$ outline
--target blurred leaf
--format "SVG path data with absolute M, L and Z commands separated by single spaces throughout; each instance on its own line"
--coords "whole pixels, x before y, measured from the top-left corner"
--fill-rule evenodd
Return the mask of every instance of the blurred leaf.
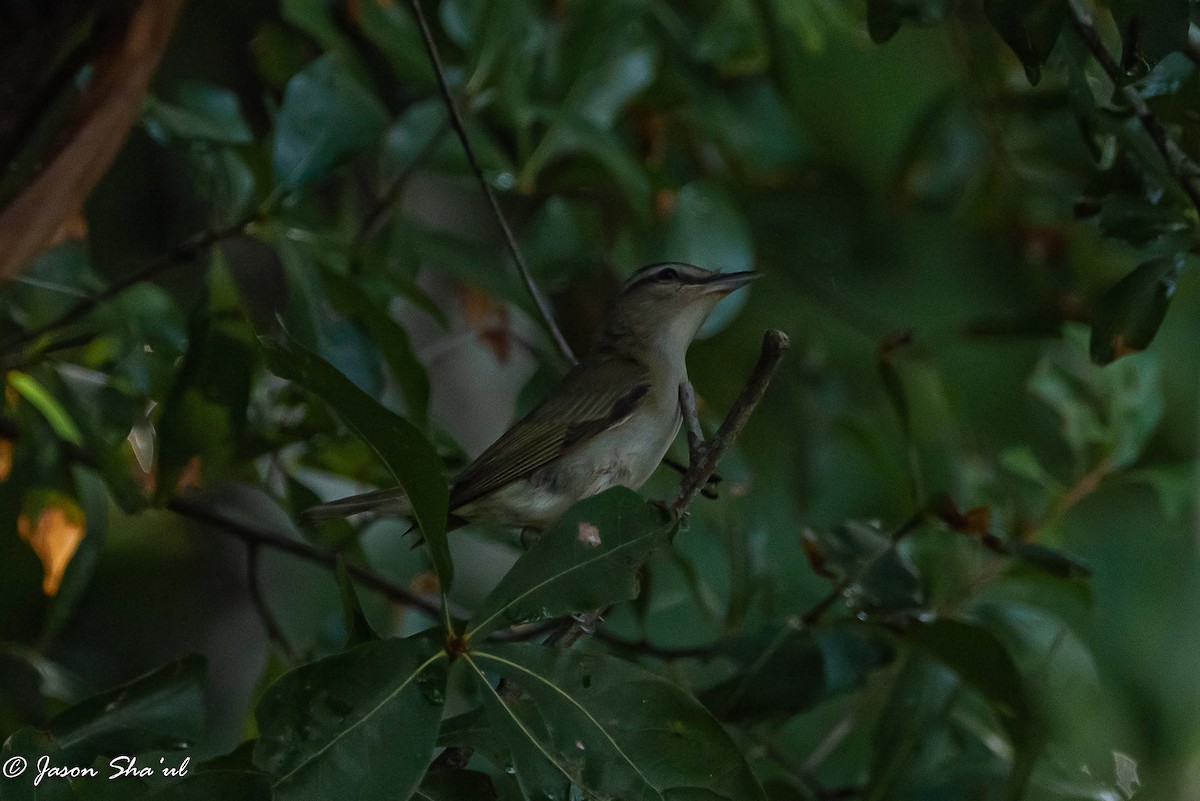
M 464 637 L 478 640 L 497 628 L 599 608 L 637 596 L 638 590 L 637 572 L 648 555 L 666 542 L 675 529 L 666 515 L 630 489 L 618 486 L 576 504 L 548 529 L 514 565 L 476 611 Z
M 422 43 L 419 31 L 410 10 L 402 5 L 382 0 L 363 0 L 356 5 L 361 16 L 362 34 L 385 54 L 399 79 L 415 86 L 431 87 L 434 83 L 434 76 Z
M 1164 514 L 1171 519 L 1181 521 L 1192 511 L 1195 503 L 1195 492 L 1197 484 L 1197 468 L 1195 462 L 1186 462 L 1181 464 L 1148 466 L 1126 472 L 1124 476 L 1127 480 L 1146 484 L 1152 488 L 1157 495 Z
M 449 493 L 437 452 L 420 431 L 406 420 L 389 411 L 359 389 L 333 366 L 293 340 L 278 342 L 262 340 L 272 371 L 318 394 L 375 453 L 386 466 L 412 503 L 414 516 L 429 547 L 443 590 L 448 590 L 452 583 L 453 569 L 445 534 Z
M 699 699 L 723 721 L 743 721 L 749 718 L 784 718 L 811 709 L 831 697 L 860 688 L 870 673 L 889 664 L 894 656 L 894 648 L 864 628 L 840 627 L 812 630 L 796 621 L 781 628 L 746 636 L 725 652 L 739 664 L 738 674 L 703 692 Z M 788 676 L 788 682 L 775 681 L 779 676 Z
M 996 30 L 1021 61 L 1031 84 L 1036 84 L 1040 81 L 1041 70 L 1056 42 L 1066 19 L 1068 0 L 984 0 L 984 11 Z
M 189 345 L 156 425 L 157 480 L 156 493 L 159 500 L 171 497 L 179 488 L 180 480 L 197 481 L 197 474 L 210 478 L 220 474 L 235 458 L 234 448 L 244 429 L 254 370 L 258 364 L 252 330 L 242 314 L 237 292 L 221 259 L 215 256 L 209 271 L 208 298 L 194 312 L 190 328 Z
M 764 71 L 770 58 L 762 17 L 751 0 L 728 0 L 716 5 L 711 14 L 705 21 L 693 45 L 694 58 L 715 64 L 722 73 L 729 75 L 746 75 Z
M 1085 564 L 1071 556 L 1055 549 L 1035 543 L 1016 542 L 1009 546 L 1013 555 L 1018 559 L 1053 576 L 1064 579 L 1086 578 L 1091 575 L 1091 569 Z
M 1029 383 L 1033 394 L 1053 408 L 1063 420 L 1064 437 L 1074 452 L 1081 466 L 1090 466 L 1102 459 L 1108 459 L 1110 471 L 1125 467 L 1136 461 L 1161 419 L 1163 406 L 1158 365 L 1151 352 L 1128 357 L 1102 368 L 1089 363 L 1084 355 L 1087 332 L 1081 327 L 1073 327 L 1066 330 L 1065 341 L 1055 346 L 1039 364 Z
M 7 385 L 37 409 L 52 427 L 56 435 L 63 440 L 77 446 L 83 446 L 83 437 L 75 422 L 55 397 L 32 375 L 15 370 L 10 370 L 7 375 Z
M 1111 287 L 1099 300 L 1094 313 L 1090 349 L 1092 360 L 1099 364 L 1107 364 L 1120 357 L 1143 350 L 1151 343 L 1164 318 L 1184 263 L 1182 255 L 1152 259 L 1142 264 Z
M 80 240 L 72 238 L 44 251 L 32 259 L 20 275 L 15 277 L 11 286 L 6 288 L 0 307 L 24 329 L 31 330 L 51 323 L 73 306 L 100 288 L 101 283 L 92 269 L 86 248 Z
M 201 82 L 190 81 L 182 84 L 177 91 L 178 103 L 172 104 L 153 97 L 148 98 L 143 109 L 143 121 L 152 137 L 164 143 L 174 139 L 185 141 L 203 141 L 219 144 L 245 144 L 253 141 L 253 134 L 242 115 L 237 95 L 225 88 Z
M 765 799 L 764 793 L 728 733 L 698 702 L 675 685 L 650 672 L 619 659 L 524 644 L 492 645 L 463 657 L 478 679 L 492 725 L 506 735 L 519 781 L 529 797 L 543 797 L 570 784 L 586 797 L 657 798 Z M 532 697 L 532 703 L 504 705 L 486 678 L 484 671 L 493 671 L 516 683 Z
M 1143 75 L 1172 52 L 1183 49 L 1187 43 L 1189 26 L 1189 4 L 1165 0 L 1114 0 L 1111 4 L 1114 20 L 1121 33 L 1123 46 L 1120 65 L 1128 75 Z
M 1032 734 L 1033 712 L 1023 678 L 1005 647 L 990 631 L 975 624 L 953 619 L 939 619 L 915 625 L 904 633 L 904 640 L 938 659 L 949 667 L 966 683 L 982 694 L 993 707 L 1015 746 L 1022 746 Z
M 948 6 L 947 0 L 867 0 L 868 30 L 873 41 L 877 43 L 886 42 L 898 31 L 902 24 L 907 23 L 919 26 L 930 26 L 941 22 L 945 17 Z
M 86 524 L 86 534 L 65 569 L 63 579 L 47 613 L 39 639 L 43 648 L 52 643 L 67 623 L 90 586 L 92 576 L 106 540 L 107 525 L 109 514 L 109 502 L 102 476 L 89 469 L 77 466 L 72 471 L 83 520 Z
M 648 210 L 652 187 L 644 167 L 633 155 L 618 135 L 578 114 L 558 109 L 539 109 L 536 116 L 549 125 L 547 132 L 522 166 L 517 181 L 519 188 L 532 188 L 542 173 L 551 165 L 570 156 L 577 158 L 591 158 L 602 167 L 620 191 L 620 196 L 636 212 Z
M 322 276 L 329 299 L 339 310 L 363 326 L 384 357 L 408 404 L 410 415 L 418 426 L 424 427 L 427 423 L 430 388 L 428 373 L 417 357 L 405 329 L 390 316 L 385 308 L 380 308 L 359 284 L 329 269 L 324 269 Z
M 395 639 L 367 643 L 291 671 L 268 688 L 256 709 L 259 733 L 253 761 L 272 776 L 275 799 L 348 797 L 361 798 L 409 798 L 428 768 L 441 719 L 446 683 L 446 655 L 431 639 Z
M 342 57 L 336 53 L 328 53 L 311 63 L 288 82 L 274 132 L 274 169 L 276 181 L 288 189 L 298 189 L 322 178 L 331 169 L 378 139 L 387 127 L 387 111 L 373 94 L 356 81 Z
M 804 536 L 812 540 L 809 546 L 818 550 L 823 566 L 842 579 L 850 582 L 845 593 L 846 601 L 855 609 L 884 614 L 904 614 L 922 609 L 924 595 L 915 565 L 893 545 L 891 538 L 875 526 L 855 521 L 848 521 L 832 530 L 808 530 Z
M 985 133 L 980 129 L 979 116 L 956 92 L 948 92 L 933 101 L 923 116 L 913 127 L 901 161 L 900 173 L 896 182 L 898 192 L 903 199 L 928 208 L 954 208 L 966 198 L 973 187 L 980 182 L 988 162 L 988 146 Z

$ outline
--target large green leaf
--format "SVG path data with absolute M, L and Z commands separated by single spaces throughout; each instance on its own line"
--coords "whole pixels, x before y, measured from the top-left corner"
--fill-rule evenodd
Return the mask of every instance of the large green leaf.
M 453 567 L 445 534 L 449 493 L 441 462 L 434 447 L 415 426 L 388 410 L 357 387 L 335 368 L 319 356 L 292 340 L 278 341 L 263 340 L 271 370 L 317 393 L 380 458 L 406 493 L 412 505 L 414 516 L 427 543 L 443 588 L 448 589 L 453 579 Z
M 675 527 L 664 513 L 627 488 L 617 486 L 572 507 L 520 558 L 480 606 L 466 632 L 467 638 L 478 638 L 499 627 L 598 608 L 635 597 L 638 591 L 637 571 L 649 553 L 666 542 Z
M 617 658 L 524 644 L 487 646 L 464 657 L 479 681 L 493 726 L 506 733 L 516 773 L 528 797 L 543 798 L 567 786 L 585 798 L 694 799 L 698 798 L 749 801 L 766 798 L 740 752 L 717 720 L 696 700 L 670 681 Z M 532 698 L 532 703 L 503 704 L 484 671 L 498 674 L 519 685 Z
M 274 169 L 276 181 L 287 188 L 296 189 L 322 178 L 330 169 L 372 143 L 383 133 L 388 121 L 387 111 L 377 98 L 355 79 L 344 57 L 338 53 L 329 53 L 314 61 L 288 82 L 274 132 Z
M 255 764 L 272 775 L 275 799 L 302 799 L 344 797 L 360 799 L 407 799 L 421 781 L 431 759 L 442 713 L 446 680 L 447 655 L 430 639 L 395 639 L 368 643 L 299 668 L 283 676 L 268 689 L 255 710 L 260 734 L 254 753 Z

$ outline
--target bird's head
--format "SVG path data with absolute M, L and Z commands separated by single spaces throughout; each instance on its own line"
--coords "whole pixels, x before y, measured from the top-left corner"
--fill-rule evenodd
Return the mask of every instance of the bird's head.
M 641 268 L 628 278 L 607 311 L 601 326 L 601 343 L 629 348 L 652 348 L 669 357 L 682 357 L 699 328 L 720 299 L 758 277 L 759 273 L 751 272 L 720 273 L 685 263 L 660 263 Z

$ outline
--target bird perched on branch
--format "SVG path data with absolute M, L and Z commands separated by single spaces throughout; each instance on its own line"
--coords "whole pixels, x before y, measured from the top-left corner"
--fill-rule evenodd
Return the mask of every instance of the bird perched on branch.
M 595 347 L 536 408 L 515 424 L 456 477 L 450 495 L 451 528 L 475 519 L 513 527 L 545 528 L 577 501 L 616 485 L 638 489 L 660 463 L 680 428 L 679 386 L 688 381 L 684 356 L 699 328 L 720 299 L 758 276 L 752 272 L 720 273 L 683 263 L 661 263 L 640 269 L 626 281 L 604 315 Z M 412 513 L 402 489 L 388 489 L 344 498 L 308 509 L 303 516 L 311 522 L 365 512 L 401 516 Z

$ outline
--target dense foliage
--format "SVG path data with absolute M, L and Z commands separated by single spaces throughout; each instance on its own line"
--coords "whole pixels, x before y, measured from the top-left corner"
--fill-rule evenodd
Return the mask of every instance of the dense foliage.
M 0 565 L 0 798 L 777 799 L 1183 798 L 1199 793 L 1200 562 L 1194 509 L 1200 300 L 1193 275 L 1200 207 L 1200 9 L 1187 1 L 873 0 L 427 0 L 432 36 L 481 170 L 570 343 L 583 352 L 608 295 L 638 265 L 670 259 L 766 276 L 718 308 L 688 362 L 706 430 L 714 431 L 753 368 L 764 328 L 785 330 L 793 346 L 711 487 L 680 522 L 652 500 L 674 498 L 680 478 L 664 467 L 639 494 L 620 487 L 581 503 L 531 545 L 509 531 L 446 531 L 447 478 L 543 394 L 563 369 L 450 120 L 412 8 L 400 0 L 194 2 L 185 9 L 134 129 L 79 219 L 0 290 Z M 104 28 L 84 12 L 19 78 L 42 105 L 14 102 L 1 130 L 0 209 L 19 200 L 72 125 L 71 102 L 102 62 L 89 44 Z M 399 484 L 411 495 L 415 518 L 299 525 L 297 514 L 320 499 Z M 571 648 L 545 641 L 563 619 L 612 606 Z M 38 759 L 75 777 L 38 776 Z

